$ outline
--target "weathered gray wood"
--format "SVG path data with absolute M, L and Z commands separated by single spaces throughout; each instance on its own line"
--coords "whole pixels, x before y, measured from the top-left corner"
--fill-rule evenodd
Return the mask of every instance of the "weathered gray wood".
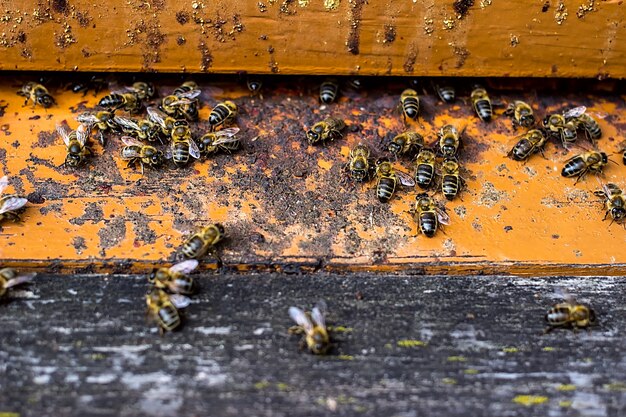
M 417 416 L 626 416 L 626 382 L 624 297 L 626 278 L 517 279 L 501 277 L 462 278 L 360 275 L 356 276 L 206 275 L 197 278 L 202 287 L 187 312 L 186 324 L 181 331 L 159 337 L 156 328 L 145 323 L 143 296 L 149 285 L 142 276 L 40 276 L 34 285 L 14 292 L 11 300 L 0 305 L 0 411 L 29 416 L 260 416 L 329 415 L 332 409 L 336 415 Z M 319 297 L 328 300 L 329 320 L 354 329 L 340 336 L 339 354 L 350 356 L 317 357 L 297 351 L 297 339 L 289 338 L 287 308 L 294 305 L 310 308 Z M 579 300 L 593 304 L 601 324 L 589 332 L 556 331 L 543 336 L 545 311 L 555 302 L 554 291 L 558 287 L 570 290 Z M 547 397 L 543 405 L 525 406 L 513 401 L 520 394 Z M 406 339 L 424 342 L 425 346 L 401 347 L 397 342 Z

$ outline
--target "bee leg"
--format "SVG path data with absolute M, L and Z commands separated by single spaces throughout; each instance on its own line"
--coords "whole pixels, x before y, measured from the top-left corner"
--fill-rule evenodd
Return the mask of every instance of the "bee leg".
M 293 326 L 288 329 L 288 333 L 294 335 L 300 335 L 304 333 L 304 331 L 302 328 L 302 327 L 296 325 L 294 326 Z

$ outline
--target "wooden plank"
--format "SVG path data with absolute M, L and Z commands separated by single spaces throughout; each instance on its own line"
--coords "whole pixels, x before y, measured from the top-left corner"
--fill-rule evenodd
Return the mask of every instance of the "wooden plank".
M 318 80 L 267 79 L 263 97 L 253 97 L 232 79 L 197 79 L 204 91 L 200 116 L 204 121 L 217 100 L 234 99 L 239 106 L 243 149 L 230 155 L 220 154 L 178 170 L 170 166 L 142 173 L 127 169 L 119 154 L 122 144 L 113 134 L 105 148 L 93 143 L 95 155 L 82 169 L 61 168 L 67 150 L 54 130 L 56 123 L 67 119 L 73 127 L 75 114 L 93 109 L 100 97 L 64 92 L 57 77 L 49 81 L 59 105 L 49 109 L 26 107 L 14 91 L 26 78 L 17 75 L 0 85 L 4 114 L 0 119 L 4 139 L 0 144 L 0 173 L 11 176 L 9 191 L 27 196 L 32 202 L 25 212 L 22 225 L 4 221 L 0 234 L 0 258 L 3 264 L 29 269 L 62 272 L 145 272 L 162 263 L 176 261 L 179 247 L 190 232 L 212 221 L 225 224 L 227 238 L 219 248 L 225 267 L 243 271 L 273 270 L 289 272 L 327 271 L 409 271 L 433 274 L 475 274 L 508 273 L 524 275 L 623 275 L 626 257 L 623 226 L 605 221 L 603 203 L 592 193 L 601 186 L 593 174 L 578 182 L 559 175 L 565 160 L 591 146 L 584 138 L 569 150 L 551 140 L 544 153 L 522 164 L 505 157 L 518 136 L 499 106 L 494 122 L 479 122 L 469 104 L 465 82 L 457 84 L 460 99 L 452 105 L 442 104 L 430 91 L 428 80 L 422 80 L 428 94 L 421 97 L 422 117 L 410 125 L 432 142 L 440 126 L 450 123 L 465 130 L 460 158 L 467 184 L 459 199 L 447 203 L 440 193 L 434 196 L 449 212 L 451 224 L 431 239 L 419 234 L 411 213 L 417 190 L 399 190 L 389 204 L 380 204 L 375 197 L 375 181 L 359 187 L 341 179 L 350 149 L 359 143 L 369 144 L 375 156 L 384 156 L 390 138 L 406 129 L 395 107 L 406 81 L 371 79 L 369 87 L 358 93 L 345 90 L 338 103 L 320 108 L 316 94 Z M 584 104 L 604 130 L 598 146 L 619 163 L 610 163 L 600 181 L 617 183 L 624 189 L 626 169 L 617 153 L 624 145 L 625 108 L 619 82 L 545 82 L 526 80 L 517 82 L 498 82 L 488 86 L 494 100 L 505 104 L 519 98 L 533 104 L 538 117 Z M 349 126 L 343 139 L 313 147 L 305 141 L 304 129 L 330 114 L 345 119 Z M 181 79 L 154 78 L 162 94 L 172 90 Z M 412 172 L 410 160 L 402 157 L 394 163 L 397 169 Z M 193 126 L 197 135 L 207 130 L 206 121 Z M 215 260 L 208 256 L 202 268 L 216 268 Z
M 313 0 L 213 1 L 196 0 L 180 3 L 152 0 L 112 1 L 95 3 L 84 0 L 54 0 L 33 2 L 28 0 L 1 0 L 3 15 L 0 20 L 0 48 L 3 54 L 0 70 L 39 70 L 202 72 L 232 73 L 243 71 L 256 73 L 462 76 L 626 77 L 626 35 L 623 6 L 621 1 L 550 0 L 528 3 L 481 0 L 438 1 L 432 0 L 370 2 L 363 0 Z M 463 14 L 454 10 L 453 3 L 474 4 Z
M 162 336 L 145 321 L 143 296 L 148 286 L 145 276 L 41 276 L 29 287 L 14 292 L 11 302 L 3 303 L 0 318 L 0 352 L 3 362 L 3 377 L 0 386 L 0 412 L 28 416 L 69 416 L 103 415 L 144 416 L 205 415 L 209 409 L 212 416 L 262 416 L 387 415 L 400 416 L 423 415 L 456 417 L 470 415 L 548 416 L 621 416 L 626 408 L 626 366 L 623 357 L 626 278 L 515 279 L 503 277 L 414 277 L 403 275 L 391 277 L 367 274 L 287 277 L 283 275 L 204 275 L 195 277 L 202 287 L 186 313 L 186 322 L 180 331 Z M 286 310 L 292 305 L 308 308 L 321 297 L 328 301 L 330 321 L 352 330 L 336 336 L 341 339 L 336 356 L 318 357 L 298 351 L 298 339 L 286 334 L 291 323 Z M 543 336 L 543 316 L 551 305 L 560 300 L 553 295 L 557 288 L 566 288 L 597 311 L 599 325 L 588 332 L 555 331 Z

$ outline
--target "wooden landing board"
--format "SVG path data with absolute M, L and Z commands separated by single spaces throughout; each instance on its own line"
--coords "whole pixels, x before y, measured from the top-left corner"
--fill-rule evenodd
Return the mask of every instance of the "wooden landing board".
M 219 247 L 225 266 L 242 271 L 259 269 L 295 272 L 315 270 L 358 271 L 409 271 L 415 273 L 477 274 L 494 272 L 530 275 L 580 274 L 622 275 L 626 261 L 624 226 L 602 221 L 605 209 L 593 192 L 600 184 L 592 175 L 577 183 L 560 175 L 564 160 L 583 149 L 573 147 L 569 152 L 553 140 L 546 146 L 545 159 L 537 154 L 525 164 L 504 157 L 517 140 L 509 119 L 501 115 L 503 107 L 497 107 L 495 121 L 483 124 L 473 114 L 467 97 L 470 80 L 458 80 L 459 101 L 448 106 L 435 98 L 427 80 L 423 80 L 421 119 L 410 126 L 432 141 L 438 128 L 449 123 L 465 130 L 460 158 L 468 186 L 458 200 L 444 203 L 452 223 L 431 239 L 419 234 L 410 213 L 417 190 L 400 190 L 388 205 L 376 201 L 373 182 L 360 187 L 340 182 L 350 148 L 361 142 L 369 145 L 376 156 L 384 156 L 388 140 L 405 129 L 396 107 L 400 93 L 407 85 L 407 79 L 369 79 L 369 86 L 360 92 L 345 90 L 338 103 L 321 108 L 316 97 L 319 80 L 311 78 L 277 78 L 265 80 L 263 97 L 252 97 L 236 79 L 196 79 L 203 89 L 201 120 L 206 121 L 212 105 L 226 98 L 236 101 L 242 112 L 237 121 L 244 148 L 231 155 L 218 155 L 183 168 L 146 169 L 145 174 L 124 168 L 118 137 L 111 136 L 105 149 L 94 143 L 95 156 L 81 170 L 62 167 L 66 149 L 55 132 L 55 124 L 65 119 L 74 127 L 73 117 L 94 107 L 100 97 L 62 92 L 66 77 L 53 77 L 48 83 L 59 104 L 51 109 L 25 107 L 15 91 L 27 78 L 17 75 L 5 77 L 0 87 L 1 107 L 0 173 L 11 176 L 10 190 L 26 196 L 32 202 L 23 215 L 23 224 L 3 223 L 0 235 L 1 264 L 46 271 L 141 272 L 176 259 L 175 253 L 189 232 L 210 222 L 223 222 L 228 238 Z M 518 80 L 487 83 L 494 101 L 504 104 L 519 98 L 533 104 L 538 117 L 582 105 L 598 120 L 604 135 L 597 145 L 619 163 L 608 165 L 602 181 L 615 183 L 626 189 L 626 168 L 616 152 L 624 146 L 623 132 L 626 121 L 624 97 L 614 93 L 624 86 L 615 82 L 579 82 Z M 325 145 L 311 146 L 305 141 L 304 128 L 331 114 L 346 120 L 348 127 L 344 138 Z M 171 91 L 182 79 L 151 77 L 162 93 Z M 395 162 L 396 168 L 412 173 L 408 159 Z M 208 128 L 204 121 L 193 128 L 200 133 Z M 203 267 L 216 266 L 210 258 Z M 581 138 L 580 147 L 591 147 Z M 117 86 L 131 81 L 118 79 Z M 435 196 L 443 204 L 441 193 Z
M 527 2 L 481 0 L 414 0 L 410 1 L 320 0 L 205 1 L 168 2 L 161 0 L 111 0 L 104 2 L 81 0 L 3 0 L 0 18 L 0 70 L 196 72 L 234 73 L 244 71 L 253 73 L 463 76 L 516 76 L 626 78 L 626 25 L 623 1 L 565 0 L 542 0 Z

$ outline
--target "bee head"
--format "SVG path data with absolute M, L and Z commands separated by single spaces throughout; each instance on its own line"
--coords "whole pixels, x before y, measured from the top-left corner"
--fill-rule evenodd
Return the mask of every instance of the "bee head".
M 225 231 L 225 230 L 222 224 L 220 223 L 216 223 L 215 226 L 219 232 L 221 234 L 219 235 L 224 235 Z
M 164 156 L 162 151 L 159 150 L 150 157 L 151 164 L 157 166 L 162 164 Z
M 615 207 L 611 209 L 611 214 L 613 218 L 613 219 L 618 221 L 623 219 L 626 218 L 626 210 L 622 207 Z
M 608 157 L 606 153 L 604 152 L 600 152 L 601 158 L 603 163 L 608 163 Z
M 48 94 L 47 94 L 37 97 L 37 103 L 41 105 L 45 108 L 48 108 L 52 106 L 55 102 L 53 97 Z
M 156 277 L 158 270 L 159 269 L 155 268 L 153 270 L 148 277 L 148 279 L 149 283 L 153 283 L 156 281 Z

